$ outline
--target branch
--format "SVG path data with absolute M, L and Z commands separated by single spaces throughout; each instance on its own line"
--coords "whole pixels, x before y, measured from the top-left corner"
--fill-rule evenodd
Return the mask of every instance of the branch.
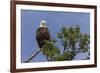
M 23 62 L 26 63 L 27 63 L 31 61 L 41 50 L 39 50 L 34 54 L 30 57 L 30 58 Z
M 47 61 L 49 61 L 49 59 L 46 55 Z
M 66 49 L 64 46 L 63 53 L 64 53 Z
M 61 43 L 64 48 L 63 50 L 63 54 L 65 52 L 66 48 L 63 44 L 63 42 L 61 38 Z
M 78 49 L 72 57 L 71 60 L 77 55 L 77 53 L 81 52 L 80 51 L 80 48 L 78 48 Z

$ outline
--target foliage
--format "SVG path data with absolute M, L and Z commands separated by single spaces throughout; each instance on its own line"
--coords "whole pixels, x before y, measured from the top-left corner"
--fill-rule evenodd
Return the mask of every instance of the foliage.
M 54 45 L 53 44 L 55 43 L 52 43 L 56 41 L 51 42 L 47 41 L 45 41 L 46 43 L 46 45 L 44 45 L 42 51 L 43 51 L 43 55 L 44 53 L 48 59 L 48 61 L 52 61 L 54 57 L 57 57 L 55 56 L 59 55 L 59 49 Z
M 51 40 L 51 42 L 47 41 L 45 41 L 46 43 L 43 48 L 42 51 L 45 56 L 46 56 L 48 61 L 60 61 L 69 60 L 73 60 L 75 56 L 79 53 L 83 53 L 88 52 L 88 56 L 89 54 L 90 45 L 89 47 L 90 40 L 90 36 L 88 34 L 80 32 L 80 28 L 78 24 L 77 26 L 74 27 L 70 26 L 72 27 L 68 27 L 62 26 L 62 27 L 58 33 L 57 34 L 57 39 L 60 40 L 61 44 L 61 46 L 62 46 L 64 47 L 59 49 L 59 47 L 54 44 L 58 42 L 58 41 L 54 39 Z M 86 58 L 89 59 L 89 56 Z M 63 52 L 60 51 L 63 50 Z

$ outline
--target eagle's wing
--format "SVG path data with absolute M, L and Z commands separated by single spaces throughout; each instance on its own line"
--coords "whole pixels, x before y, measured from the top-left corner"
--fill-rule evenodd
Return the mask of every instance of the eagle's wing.
M 43 27 L 42 28 L 38 28 L 36 34 L 36 39 L 40 48 L 42 48 L 45 44 L 46 39 L 48 41 L 50 41 L 51 37 L 50 38 L 50 33 L 48 29 L 49 28 Z

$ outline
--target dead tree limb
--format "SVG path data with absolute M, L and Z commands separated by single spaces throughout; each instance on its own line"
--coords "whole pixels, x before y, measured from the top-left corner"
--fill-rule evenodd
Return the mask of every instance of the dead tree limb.
M 34 54 L 30 57 L 30 58 L 23 62 L 26 63 L 27 63 L 31 61 L 41 50 L 39 50 Z

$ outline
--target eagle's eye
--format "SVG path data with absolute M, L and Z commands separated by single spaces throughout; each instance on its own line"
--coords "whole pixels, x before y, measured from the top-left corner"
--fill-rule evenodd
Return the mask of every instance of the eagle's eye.
M 43 26 L 45 26 L 45 23 L 42 23 Z
M 46 23 L 42 23 L 42 26 L 46 26 Z
M 40 23 L 41 28 L 42 27 L 46 27 L 46 21 L 42 20 Z

